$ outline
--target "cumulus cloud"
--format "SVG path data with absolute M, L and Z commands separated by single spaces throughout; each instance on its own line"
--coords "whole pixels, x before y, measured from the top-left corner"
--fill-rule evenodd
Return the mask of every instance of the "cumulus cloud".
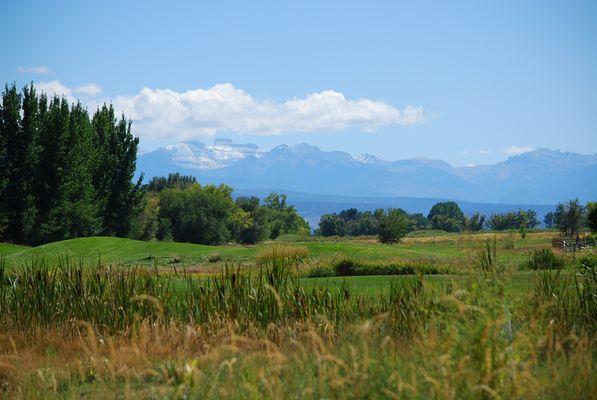
M 100 86 L 94 83 L 90 83 L 76 88 L 74 90 L 75 93 L 90 97 L 94 97 L 100 95 L 102 90 Z
M 144 137 L 159 138 L 176 136 L 179 140 L 210 136 L 218 132 L 232 132 L 240 134 L 275 135 L 291 132 L 335 131 L 353 128 L 371 132 L 388 125 L 411 125 L 425 122 L 425 115 L 422 107 L 408 106 L 401 110 L 383 102 L 366 99 L 349 100 L 341 93 L 329 90 L 311 94 L 303 98 L 292 98 L 283 102 L 257 100 L 246 92 L 227 82 L 205 89 L 198 89 L 181 92 L 164 89 L 143 88 L 139 94 L 131 96 L 119 96 L 114 99 L 114 104 L 136 123 L 137 129 Z
M 534 149 L 531 145 L 517 146 L 513 145 L 503 149 L 503 151 L 507 154 L 515 155 L 525 153 L 534 150 Z
M 341 93 L 331 90 L 327 90 L 311 94 L 303 98 L 294 98 L 281 102 L 255 99 L 248 93 L 228 83 L 219 84 L 207 89 L 197 89 L 181 92 L 165 89 L 143 88 L 137 95 L 123 95 L 110 99 L 98 97 L 102 89 L 94 83 L 74 88 L 67 87 L 57 80 L 35 84 L 40 90 L 72 99 L 78 96 L 84 96 L 91 111 L 104 102 L 112 102 L 118 112 L 122 112 L 134 122 L 134 130 L 144 138 L 153 139 L 168 138 L 184 140 L 209 137 L 219 132 L 229 132 L 241 134 L 276 135 L 292 132 L 315 132 L 357 129 L 367 132 L 372 132 L 382 127 L 392 125 L 412 125 L 426 122 L 423 107 L 408 105 L 401 110 L 381 101 L 366 99 L 348 99 Z
M 35 66 L 29 67 L 19 66 L 16 70 L 20 73 L 26 73 L 39 74 L 43 75 L 52 74 L 52 70 L 49 68 L 45 66 Z
M 40 91 L 42 91 L 51 96 L 51 95 L 64 96 L 70 101 L 74 101 L 78 97 L 83 97 L 88 98 L 95 97 L 101 94 L 101 87 L 94 83 L 84 85 L 72 88 L 66 86 L 57 80 L 35 83 L 35 87 Z

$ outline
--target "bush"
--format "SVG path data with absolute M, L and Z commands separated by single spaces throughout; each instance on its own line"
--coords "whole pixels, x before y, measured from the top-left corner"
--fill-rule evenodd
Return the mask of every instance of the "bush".
M 220 261 L 222 260 L 222 256 L 218 253 L 212 253 L 207 256 L 207 260 L 211 263 L 215 263 Z
M 319 265 L 310 269 L 306 274 L 307 277 L 355 276 L 384 275 L 413 275 L 419 273 L 429 275 L 445 273 L 449 273 L 450 269 L 446 267 L 443 268 L 433 265 L 410 263 L 395 261 L 387 263 L 382 262 L 376 263 L 344 258 L 334 262 L 329 266 L 323 266 Z
M 334 266 L 334 269 L 336 276 L 351 276 L 355 275 L 356 270 L 355 261 L 348 259 L 342 259 L 344 260 L 337 261 Z
M 329 265 L 316 265 L 308 270 L 305 274 L 304 276 L 308 278 L 331 277 L 337 276 L 336 275 L 334 269 Z
M 565 258 L 558 256 L 550 249 L 537 249 L 528 255 L 528 258 L 525 264 L 526 267 L 533 270 L 543 270 L 560 269 L 564 267 L 565 263 Z

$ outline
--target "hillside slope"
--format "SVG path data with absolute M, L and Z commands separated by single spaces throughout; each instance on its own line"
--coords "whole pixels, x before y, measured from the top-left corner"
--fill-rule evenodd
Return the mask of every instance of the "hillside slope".
M 148 265 L 153 264 L 155 257 L 163 259 L 157 260 L 162 264 L 166 262 L 165 258 L 184 256 L 187 261 L 204 260 L 207 255 L 217 252 L 223 256 L 232 256 L 241 258 L 253 254 L 256 250 L 239 246 L 209 246 L 185 243 L 163 242 L 148 242 L 122 238 L 110 237 L 87 237 L 50 243 L 36 247 L 21 247 L 17 249 L 10 245 L 0 244 L 0 254 L 5 253 L 8 265 L 22 265 L 38 260 L 44 259 L 54 264 L 58 259 L 67 257 L 74 262 L 82 261 L 86 266 L 100 262 L 105 263 L 143 264 Z

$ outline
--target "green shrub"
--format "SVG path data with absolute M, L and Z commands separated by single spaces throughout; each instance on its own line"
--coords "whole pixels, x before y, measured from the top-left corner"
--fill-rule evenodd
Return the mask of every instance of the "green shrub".
M 334 266 L 334 269 L 336 276 L 351 276 L 356 275 L 356 265 L 355 261 L 348 259 L 343 259 L 336 262 Z
M 329 266 L 317 266 L 310 269 L 306 274 L 307 277 L 355 276 L 380 275 L 407 275 L 422 274 L 429 275 L 445 273 L 450 273 L 449 267 L 439 267 L 434 265 L 407 263 L 397 261 L 385 262 L 370 262 L 345 258 L 334 262 Z
M 525 263 L 526 268 L 534 270 L 539 270 L 560 269 L 564 267 L 565 263 L 565 259 L 561 256 L 557 256 L 551 249 L 537 249 L 528 255 L 528 258 Z
M 218 253 L 212 253 L 211 255 L 210 253 L 207 257 L 208 262 L 213 263 L 214 263 L 218 262 L 222 260 L 222 256 Z
M 336 276 L 334 269 L 329 265 L 323 266 L 325 265 L 318 265 L 313 267 L 308 270 L 307 271 L 304 276 L 308 278 L 331 277 Z

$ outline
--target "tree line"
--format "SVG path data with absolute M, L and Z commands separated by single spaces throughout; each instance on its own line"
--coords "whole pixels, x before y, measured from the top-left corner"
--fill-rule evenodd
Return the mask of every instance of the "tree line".
M 38 244 L 78 237 L 103 235 L 209 244 L 236 242 L 250 244 L 288 234 L 310 234 L 309 225 L 287 201 L 286 196 L 274 192 L 262 201 L 256 197 L 232 197 L 232 188 L 226 185 L 200 185 L 194 177 L 177 174 L 154 178 L 146 185 L 142 185 L 142 177 L 133 181 L 139 140 L 131 134 L 131 123 L 123 116 L 117 117 L 112 105 L 104 105 L 90 115 L 80 102 L 71 104 L 64 98 L 37 93 L 32 84 L 19 91 L 14 84 L 5 86 L 0 107 L 0 241 L 27 244 Z M 353 208 L 322 216 L 316 233 L 325 236 L 345 236 L 378 235 L 382 242 L 395 242 L 412 230 L 437 229 L 453 232 L 466 231 L 519 229 L 523 232 L 538 225 L 537 214 L 532 210 L 495 214 L 488 217 L 478 213 L 467 218 L 455 202 L 440 202 L 433 206 L 427 216 L 420 213 L 410 214 L 400 209 L 379 210 L 362 212 Z M 558 227 L 565 235 L 573 235 L 586 225 L 596 229 L 597 203 L 580 204 L 577 199 L 557 205 L 555 212 L 545 215 L 546 227 Z
M 591 229 L 592 233 L 597 231 L 597 202 L 588 202 L 584 207 L 577 198 L 557 205 L 555 211 L 547 213 L 544 218 L 545 225 L 549 228 L 557 228 L 565 236 L 573 237 L 585 226 Z
M 117 118 L 113 107 L 104 105 L 91 115 L 79 102 L 71 104 L 64 98 L 37 93 L 32 84 L 18 91 L 14 84 L 4 88 L 0 110 L 0 241 L 28 244 L 37 244 L 77 237 L 95 235 L 129 236 L 143 198 L 141 180 L 133 182 L 138 144 L 138 139 L 131 134 L 131 123 L 123 117 Z
M 73 238 L 98 235 L 127 237 L 146 240 L 158 239 L 207 244 L 217 244 L 229 242 L 254 243 L 289 233 L 310 234 L 308 223 L 287 202 L 286 196 L 273 193 L 263 201 L 255 197 L 232 198 L 232 188 L 225 185 L 200 185 L 193 177 L 176 174 L 154 178 L 146 185 L 142 185 L 142 177 L 133 181 L 139 140 L 131 134 L 131 123 L 123 116 L 117 117 L 112 106 L 104 105 L 90 115 L 80 102 L 71 104 L 64 98 L 38 93 L 32 83 L 19 91 L 14 84 L 4 88 L 0 110 L 0 241 L 33 245 Z
M 378 235 L 382 242 L 395 242 L 411 231 L 427 229 L 441 230 L 449 232 L 457 232 L 468 231 L 475 232 L 485 229 L 497 231 L 510 230 L 519 230 L 523 238 L 527 231 L 536 227 L 540 224 L 536 213 L 533 209 L 493 214 L 488 217 L 478 212 L 468 217 L 464 214 L 456 202 L 437 202 L 430 210 L 427 217 L 420 213 L 410 214 L 401 209 L 377 209 L 373 211 L 361 211 L 351 208 L 335 213 L 326 214 L 321 217 L 318 228 L 315 233 L 322 236 L 347 236 Z M 594 232 L 597 228 L 597 203 L 588 202 L 586 207 L 581 205 L 578 200 L 571 200 L 565 203 L 558 204 L 555 211 L 546 214 L 544 221 L 547 228 L 557 227 L 565 235 L 573 236 L 584 226 L 588 226 Z
M 136 229 L 136 238 L 146 240 L 154 239 L 207 244 L 218 244 L 230 242 L 253 244 L 268 239 L 274 239 L 284 234 L 298 234 L 307 235 L 311 232 L 308 224 L 287 201 L 286 195 L 272 193 L 262 201 L 256 197 L 240 197 L 233 199 L 233 189 L 226 185 L 200 185 L 194 177 L 175 173 L 165 177 L 155 177 L 144 187 L 146 194 L 145 208 L 137 218 Z

